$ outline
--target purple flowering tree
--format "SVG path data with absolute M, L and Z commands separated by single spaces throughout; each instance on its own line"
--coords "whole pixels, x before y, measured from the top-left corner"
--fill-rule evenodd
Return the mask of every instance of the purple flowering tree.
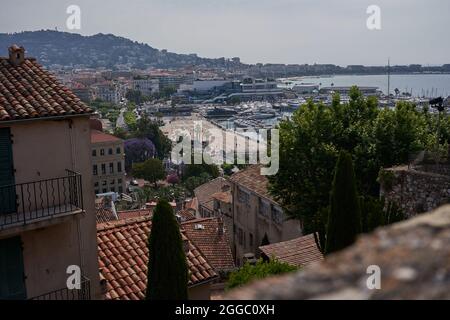
M 143 162 L 148 159 L 156 157 L 156 149 L 154 143 L 150 139 L 146 138 L 133 138 L 131 139 L 125 140 L 124 144 L 125 156 L 125 167 L 128 173 L 131 169 L 133 163 L 139 163 Z

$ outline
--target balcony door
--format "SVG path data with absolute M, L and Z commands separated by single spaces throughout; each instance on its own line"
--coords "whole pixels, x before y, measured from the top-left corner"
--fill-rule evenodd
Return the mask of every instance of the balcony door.
M 12 213 L 16 212 L 17 207 L 16 202 L 16 193 L 14 176 L 12 148 L 12 144 L 11 137 L 10 128 L 0 128 L 0 214 Z
M 0 239 L 0 300 L 21 300 L 26 299 L 26 290 L 24 278 L 24 270 L 22 250 L 22 246 L 20 237 L 12 237 L 14 238 Z

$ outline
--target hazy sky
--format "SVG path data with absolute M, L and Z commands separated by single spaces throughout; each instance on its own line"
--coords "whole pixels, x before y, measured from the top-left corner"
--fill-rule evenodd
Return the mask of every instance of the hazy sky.
M 239 56 L 245 63 L 316 63 L 384 65 L 390 56 L 392 64 L 437 64 L 450 63 L 450 18 L 450 0 L 246 0 L 58 0 L 22 0 L 2 1 L 0 16 L 0 32 L 16 32 L 26 30 L 53 29 L 91 35 L 97 33 L 111 33 L 149 44 L 154 47 L 180 53 L 196 53 L 205 57 L 230 57 Z M 72 31 L 66 28 L 66 8 L 73 3 L 81 8 L 81 30 Z M 369 31 L 366 26 L 367 7 L 374 4 L 381 8 L 381 30 Z

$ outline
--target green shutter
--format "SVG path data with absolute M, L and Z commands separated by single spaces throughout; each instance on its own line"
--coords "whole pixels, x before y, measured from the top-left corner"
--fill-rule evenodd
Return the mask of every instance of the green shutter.
M 0 128 L 0 214 L 8 213 L 12 213 L 16 211 L 16 192 L 14 184 L 15 182 L 14 178 L 13 163 L 12 146 L 10 130 L 9 128 Z
M 24 270 L 21 240 L 19 236 L 11 238 L 0 240 L 0 300 L 13 300 L 26 299 L 26 290 L 24 278 Z

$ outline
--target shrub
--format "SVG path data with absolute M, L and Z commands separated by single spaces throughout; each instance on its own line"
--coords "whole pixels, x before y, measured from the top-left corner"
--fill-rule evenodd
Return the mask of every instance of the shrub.
M 247 263 L 240 269 L 230 274 L 229 279 L 227 283 L 227 289 L 238 287 L 257 279 L 261 279 L 273 275 L 277 275 L 295 271 L 297 268 L 284 262 L 280 262 L 275 259 L 270 259 L 267 263 L 260 258 L 255 265 Z

